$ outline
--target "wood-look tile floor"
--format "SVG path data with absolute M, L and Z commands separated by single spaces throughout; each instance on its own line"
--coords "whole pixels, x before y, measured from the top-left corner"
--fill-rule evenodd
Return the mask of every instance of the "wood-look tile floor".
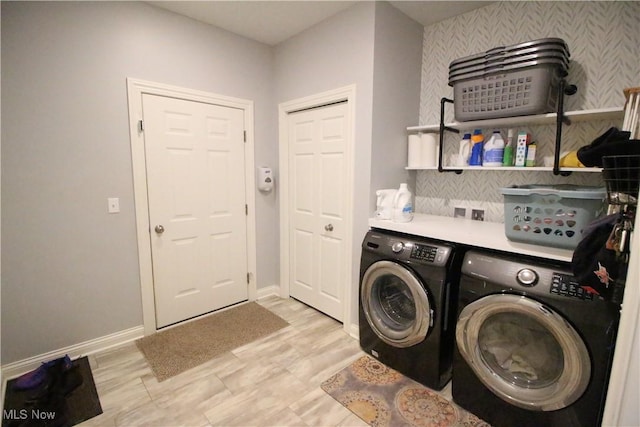
M 142 354 L 133 343 L 91 355 L 89 360 L 104 413 L 79 425 L 87 427 L 143 426 L 156 427 L 191 426 L 203 427 L 212 426 L 345 426 L 364 427 L 368 425 L 319 388 L 322 382 L 363 355 L 358 342 L 344 332 L 342 324 L 293 299 L 284 299 L 273 296 L 257 302 L 286 320 L 290 325 L 273 334 L 224 354 L 188 371 L 159 383 L 156 379 Z M 451 400 L 450 384 L 438 393 Z
M 102 414 L 81 424 L 81 426 L 152 426 L 367 426 L 364 422 L 319 388 L 322 382 L 364 354 L 357 341 L 344 332 L 342 324 L 293 299 L 282 299 L 275 296 L 256 301 L 286 320 L 290 325 L 267 337 L 224 354 L 202 365 L 159 383 L 151 371 L 144 357 L 133 343 L 88 356 L 103 410 Z

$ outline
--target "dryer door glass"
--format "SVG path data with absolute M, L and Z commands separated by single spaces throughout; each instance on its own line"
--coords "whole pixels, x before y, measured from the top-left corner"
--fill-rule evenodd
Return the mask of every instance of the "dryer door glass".
M 465 307 L 460 314 L 456 330 L 456 340 L 460 353 L 481 381 L 499 397 L 512 404 L 530 410 L 550 411 L 564 408 L 577 400 L 585 391 L 591 375 L 591 365 L 588 352 L 582 338 L 563 317 L 548 307 L 532 299 L 518 295 L 501 294 L 483 297 Z
M 523 388 L 531 388 L 536 389 L 550 386 L 558 380 L 564 369 L 563 351 L 560 345 L 553 335 L 552 332 L 534 318 L 521 313 L 508 312 L 493 315 L 484 320 L 480 327 L 477 339 L 481 358 L 488 367 L 506 381 Z
M 402 348 L 414 345 L 424 340 L 428 332 L 432 315 L 428 297 L 424 287 L 418 278 L 411 272 L 399 264 L 387 261 L 381 261 L 374 264 L 367 269 L 363 278 L 361 288 L 361 303 L 367 320 L 372 329 L 381 340 L 396 347 Z

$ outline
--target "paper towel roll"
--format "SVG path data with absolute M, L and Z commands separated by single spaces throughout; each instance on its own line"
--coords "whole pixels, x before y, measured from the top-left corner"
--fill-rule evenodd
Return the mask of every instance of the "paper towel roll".
M 422 133 L 421 136 L 421 155 L 420 166 L 425 167 L 432 167 L 437 166 L 437 161 L 438 143 L 435 134 L 431 133 Z
M 408 167 L 420 167 L 422 158 L 422 144 L 420 134 L 410 134 L 408 137 Z

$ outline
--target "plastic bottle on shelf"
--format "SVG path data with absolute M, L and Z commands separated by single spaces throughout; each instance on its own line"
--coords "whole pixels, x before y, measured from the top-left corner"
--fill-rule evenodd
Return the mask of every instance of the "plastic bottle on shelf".
M 406 183 L 401 183 L 399 189 L 394 198 L 393 205 L 393 209 L 392 220 L 395 222 L 408 222 L 412 221 L 413 217 L 412 193 L 409 191 Z
M 486 167 L 498 167 L 502 166 L 503 160 L 504 150 L 505 144 L 504 140 L 501 135 L 499 130 L 494 130 L 491 136 L 488 141 L 484 143 L 483 152 L 483 158 L 482 165 Z
M 536 144 L 537 143 L 533 142 L 528 145 L 527 150 L 525 164 L 526 167 L 532 167 L 536 166 Z
M 513 166 L 514 162 L 513 156 L 514 148 L 513 136 L 514 132 L 513 129 L 508 129 L 507 139 L 505 143 L 502 165 L 507 167 L 509 166 Z
M 484 141 L 484 137 L 482 133 L 481 129 L 475 129 L 471 137 L 471 145 L 469 161 L 469 166 L 482 166 L 483 147 Z
M 471 146 L 471 133 L 465 133 L 462 140 L 460 142 L 459 151 L 459 155 L 461 163 L 459 166 L 465 166 L 469 165 L 469 161 Z

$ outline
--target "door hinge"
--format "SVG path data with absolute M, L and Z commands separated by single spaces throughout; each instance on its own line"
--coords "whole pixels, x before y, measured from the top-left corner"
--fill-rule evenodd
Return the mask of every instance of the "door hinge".
M 245 215 L 248 216 L 248 206 L 249 205 L 245 204 Z
M 243 132 L 243 139 L 246 144 L 247 141 L 247 133 L 245 129 Z
M 143 120 L 139 120 L 138 125 L 138 130 L 139 132 L 143 132 L 144 130 L 144 124 Z
M 247 276 L 247 284 L 250 284 L 250 274 L 248 271 Z

